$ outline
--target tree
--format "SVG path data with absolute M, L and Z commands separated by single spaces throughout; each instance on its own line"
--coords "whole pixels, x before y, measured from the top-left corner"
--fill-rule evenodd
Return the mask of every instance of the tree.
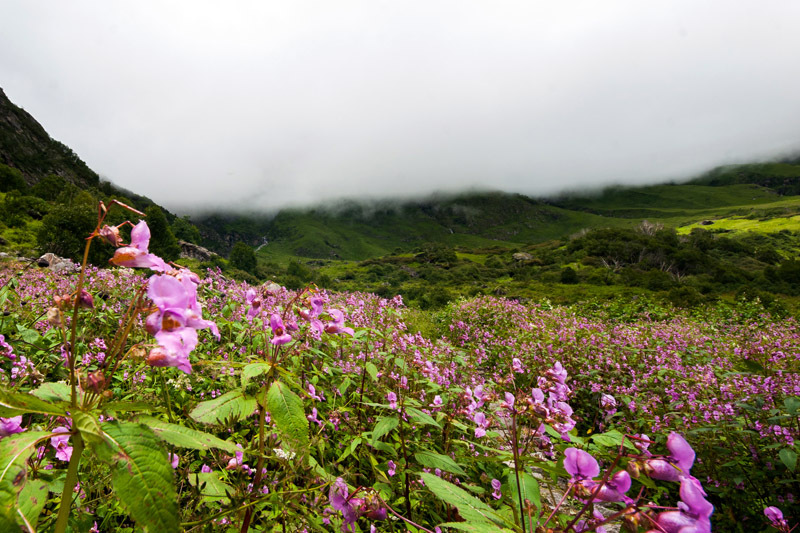
M 189 221 L 187 217 L 182 218 L 176 217 L 172 224 L 172 229 L 175 236 L 179 239 L 196 244 L 200 244 L 201 240 L 201 235 L 199 229 Z
M 27 189 L 28 187 L 21 172 L 16 169 L 0 163 L 0 192 L 8 192 L 12 190 L 23 191 Z
M 229 262 L 233 267 L 244 271 L 253 274 L 256 272 L 257 261 L 253 248 L 240 241 L 239 241 L 234 244 L 229 256 Z
M 73 207 L 62 205 L 56 205 L 42 220 L 42 225 L 37 235 L 37 243 L 42 253 L 51 252 L 60 256 L 69 258 L 77 262 L 82 261 L 86 239 L 95 229 L 97 222 L 97 215 L 95 211 L 83 205 Z M 99 240 L 95 240 L 92 245 L 92 254 L 89 259 L 92 264 L 101 264 L 109 258 L 108 250 L 99 244 Z
M 145 210 L 147 224 L 150 230 L 151 236 L 149 247 L 149 251 L 161 257 L 167 261 L 172 261 L 179 258 L 181 251 L 176 238 L 171 229 L 163 212 L 160 207 L 153 205 Z

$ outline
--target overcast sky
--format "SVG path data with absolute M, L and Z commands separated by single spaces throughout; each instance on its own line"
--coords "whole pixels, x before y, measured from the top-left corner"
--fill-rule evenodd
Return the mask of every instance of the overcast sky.
M 685 178 L 719 164 L 761 159 L 800 150 L 800 2 L 793 0 L 605 0 L 301 1 L 117 1 L 5 0 L 0 38 L 0 88 L 105 178 L 181 212 L 200 207 L 274 208 L 344 197 L 387 197 L 474 188 L 497 189 L 537 195 L 610 183 L 643 183 Z

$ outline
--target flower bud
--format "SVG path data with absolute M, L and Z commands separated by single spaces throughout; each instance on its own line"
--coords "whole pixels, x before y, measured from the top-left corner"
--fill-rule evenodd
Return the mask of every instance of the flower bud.
M 122 241 L 118 227 L 105 225 L 99 232 L 99 236 L 105 241 L 113 246 L 118 247 L 122 244 Z
M 60 311 L 57 307 L 50 307 L 47 312 L 47 320 L 52 326 L 59 327 L 63 324 Z

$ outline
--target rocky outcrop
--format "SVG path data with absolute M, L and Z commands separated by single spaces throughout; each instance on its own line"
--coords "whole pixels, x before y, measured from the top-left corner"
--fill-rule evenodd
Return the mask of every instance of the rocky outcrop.
M 178 243 L 181 249 L 180 257 L 183 258 L 195 259 L 201 261 L 209 261 L 212 257 L 218 255 L 201 246 L 185 241 L 179 240 Z
M 71 259 L 61 257 L 51 253 L 46 253 L 36 260 L 37 265 L 42 268 L 46 268 L 58 273 L 73 273 L 80 270 L 80 266 L 72 261 Z

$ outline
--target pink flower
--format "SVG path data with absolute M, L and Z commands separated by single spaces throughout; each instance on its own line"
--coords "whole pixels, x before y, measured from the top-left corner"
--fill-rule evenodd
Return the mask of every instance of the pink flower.
M 122 267 L 138 267 L 147 268 L 159 272 L 164 272 L 170 269 L 168 265 L 159 257 L 148 252 L 150 236 L 150 230 L 143 219 L 131 231 L 131 245 L 126 247 L 117 248 L 110 262 Z
M 478 425 L 475 429 L 475 438 L 480 438 L 486 435 L 486 430 L 489 426 L 489 422 L 486 417 L 482 412 L 476 412 L 473 417 L 473 421 Z
M 8 418 L 0 418 L 0 438 L 8 436 L 14 434 L 19 433 L 25 430 L 21 427 L 22 417 L 20 414 L 20 416 Z
M 170 461 L 171 465 L 173 469 L 177 469 L 177 468 L 179 464 L 179 456 L 170 452 L 169 454 L 168 452 L 168 458 Z
M 598 463 L 589 453 L 579 449 L 570 447 L 565 450 L 564 468 L 571 476 L 571 481 L 576 481 L 593 478 L 599 475 L 600 471 Z
M 396 464 L 391 460 L 389 460 L 387 464 L 387 474 L 391 477 L 393 477 L 396 473 Z
M 501 487 L 502 486 L 501 482 L 497 479 L 492 479 L 491 483 L 493 490 L 492 495 L 495 499 L 499 500 L 502 496 Z
M 73 449 L 68 443 L 70 436 L 69 434 L 70 430 L 65 427 L 58 427 L 53 429 L 53 433 L 68 433 L 65 435 L 59 435 L 50 439 L 51 445 L 56 451 L 56 458 L 66 462 L 70 461 Z
M 666 481 L 680 481 L 684 476 L 688 476 L 695 459 L 695 452 L 685 439 L 680 435 L 671 431 L 667 441 L 667 446 L 671 453 L 666 458 L 658 459 L 660 458 L 648 459 L 645 463 L 645 469 L 650 478 Z
M 505 392 L 504 395 L 505 401 L 500 403 L 500 407 L 507 410 L 512 411 L 514 410 L 515 398 L 513 394 L 509 392 Z
M 784 518 L 782 511 L 779 508 L 772 506 L 764 508 L 764 512 L 765 516 L 770 520 L 772 526 L 777 529 L 782 531 L 788 529 L 789 524 Z
M 353 328 L 347 327 L 344 326 L 344 315 L 342 311 L 335 309 L 330 309 L 328 312 L 333 320 L 325 325 L 325 331 L 330 334 L 345 333 L 353 336 L 354 332 Z
M 13 347 L 6 342 L 4 336 L 0 334 L 0 346 L 4 351 L 6 356 L 10 359 L 15 359 L 15 355 L 13 353 Z
M 270 342 L 277 346 L 286 344 L 292 341 L 292 337 L 286 331 L 283 321 L 280 315 L 273 313 L 270 319 L 270 325 L 273 332 L 273 337 Z
M 397 397 L 395 393 L 391 391 L 387 393 L 386 397 L 389 402 L 389 407 L 394 410 L 398 408 L 397 401 Z
M 678 510 L 660 513 L 656 521 L 665 533 L 711 533 L 710 517 L 715 507 L 704 498 L 705 494 L 699 482 L 695 478 L 684 477 L 681 483 L 680 492 L 681 500 L 678 505 Z

